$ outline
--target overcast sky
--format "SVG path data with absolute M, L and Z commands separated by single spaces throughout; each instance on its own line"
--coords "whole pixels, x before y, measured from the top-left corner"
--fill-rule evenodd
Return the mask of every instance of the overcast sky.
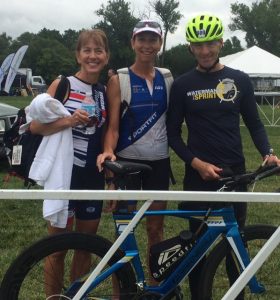
M 83 28 L 89 28 L 98 22 L 99 20 L 95 13 L 102 3 L 106 6 L 107 0 L 13 0 L 2 0 L 0 12 L 0 33 L 6 32 L 6 34 L 14 39 L 25 32 L 37 33 L 43 28 L 59 30 L 62 34 L 67 29 L 79 30 Z M 230 4 L 235 2 L 244 3 L 251 6 L 252 0 L 180 0 L 179 10 L 184 16 L 181 20 L 179 26 L 174 34 L 168 34 L 167 39 L 167 48 L 185 43 L 185 36 L 184 31 L 187 20 L 194 15 L 203 12 L 210 12 L 215 14 L 222 19 L 226 29 L 225 34 L 225 38 L 229 38 L 236 34 L 241 41 L 245 34 L 238 32 L 229 32 L 228 27 L 231 17 L 230 8 Z M 130 0 L 133 13 L 137 18 L 142 11 L 149 12 L 149 0 Z M 155 17 L 151 13 L 150 18 Z

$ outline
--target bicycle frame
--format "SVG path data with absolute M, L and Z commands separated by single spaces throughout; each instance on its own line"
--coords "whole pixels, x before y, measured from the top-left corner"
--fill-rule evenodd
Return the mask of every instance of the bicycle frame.
M 122 267 L 126 262 L 131 262 L 135 270 L 137 283 L 139 290 L 147 291 L 157 293 L 160 295 L 166 295 L 178 286 L 205 255 L 211 247 L 221 236 L 225 236 L 236 255 L 242 271 L 249 265 L 250 259 L 241 237 L 232 207 L 223 208 L 211 211 L 210 215 L 206 221 L 207 229 L 197 240 L 191 250 L 187 253 L 172 273 L 157 286 L 150 286 L 146 284 L 145 276 L 140 257 L 136 239 L 134 235 L 134 230 L 141 219 L 147 216 L 154 216 L 159 215 L 176 217 L 184 219 L 194 218 L 203 220 L 206 213 L 204 210 L 196 211 L 190 210 L 175 210 L 153 211 L 147 211 L 153 200 L 147 200 L 139 211 L 125 214 L 114 214 L 114 219 L 117 232 L 119 237 L 109 251 L 86 281 L 73 299 L 74 300 L 82 299 L 89 291 L 94 289 L 100 282 Z M 100 273 L 118 246 L 126 253 L 124 257 L 101 273 Z M 252 293 L 262 293 L 264 290 L 263 286 L 259 283 L 254 275 L 248 283 Z

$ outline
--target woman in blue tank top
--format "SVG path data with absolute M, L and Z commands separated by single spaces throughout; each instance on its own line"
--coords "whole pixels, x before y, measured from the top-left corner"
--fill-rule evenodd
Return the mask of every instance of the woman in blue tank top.
M 131 45 L 135 53 L 135 62 L 128 69 L 127 76 L 129 76 L 131 95 L 129 101 L 128 108 L 121 119 L 119 119 L 122 101 L 121 96 L 120 80 L 118 75 L 111 77 L 108 83 L 107 92 L 109 111 L 109 121 L 108 128 L 105 135 L 104 150 L 103 154 L 98 157 L 97 164 L 100 170 L 105 159 L 115 160 L 116 158 L 127 161 L 140 162 L 150 165 L 153 170 L 149 176 L 132 178 L 128 188 L 135 190 L 139 189 L 146 190 L 168 190 L 169 186 L 170 164 L 166 128 L 166 114 L 168 103 L 168 88 L 165 83 L 163 75 L 155 66 L 155 61 L 162 44 L 162 31 L 159 24 L 150 20 L 143 20 L 136 24 L 132 34 Z M 163 237 L 163 217 L 153 216 L 147 217 L 148 251 L 152 245 L 161 241 Z M 158 201 L 151 205 L 151 210 L 166 209 L 166 202 Z M 128 202 L 126 206 L 130 209 L 135 208 L 136 203 Z M 114 205 L 109 208 L 111 210 L 117 209 L 114 201 Z M 121 200 L 121 205 L 125 202 Z

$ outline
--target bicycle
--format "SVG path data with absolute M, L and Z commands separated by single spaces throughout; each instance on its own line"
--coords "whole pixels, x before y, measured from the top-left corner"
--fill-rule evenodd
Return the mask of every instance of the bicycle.
M 201 299 L 220 299 L 226 292 L 230 285 L 227 281 L 224 261 L 227 254 L 232 253 L 240 269 L 244 269 L 260 248 L 273 233 L 277 227 L 269 225 L 253 225 L 245 227 L 244 232 L 239 231 L 231 206 L 200 211 L 186 210 L 146 211 L 153 200 L 147 200 L 137 212 L 120 212 L 113 214 L 116 230 L 120 237 L 114 243 L 98 235 L 89 235 L 75 232 L 46 237 L 37 242 L 22 252 L 11 265 L 5 275 L 1 287 L 2 300 L 45 299 L 51 300 L 60 299 L 100 299 L 143 300 L 184 299 L 179 286 L 201 258 L 207 253 L 207 257 L 200 283 Z M 200 232 L 195 236 L 184 230 L 177 237 L 175 245 L 167 247 L 158 253 L 157 257 L 167 257 L 173 251 L 169 265 L 158 265 L 168 270 L 157 286 L 150 286 L 146 283 L 145 274 L 139 253 L 134 231 L 138 222 L 147 215 L 160 215 L 158 214 L 186 219 L 195 218 L 201 223 Z M 61 285 L 61 292 L 57 295 L 52 295 L 46 298 L 44 290 L 44 276 L 43 265 L 50 255 L 62 251 L 68 251 L 65 260 L 64 281 Z M 229 176 L 221 180 L 225 183 L 221 190 L 232 190 L 241 184 L 250 184 L 280 172 L 280 167 L 270 166 L 266 167 L 262 166 L 255 171 L 241 175 Z M 148 172 L 150 167 L 145 165 L 118 161 L 112 162 L 106 161 L 105 166 L 115 174 L 113 181 L 118 188 L 125 188 L 126 180 L 135 173 Z M 270 286 L 269 277 L 261 277 L 264 272 L 272 272 L 273 264 L 265 263 L 255 276 L 253 276 L 244 290 L 244 298 L 256 294 L 259 298 L 266 290 L 270 299 L 275 299 L 274 295 L 275 286 Z M 68 278 L 72 257 L 72 250 L 90 251 L 92 255 L 92 267 L 87 273 L 72 282 Z M 166 271 L 159 269 L 154 274 L 154 278 L 158 278 Z M 106 268 L 101 267 L 103 260 L 113 254 L 106 264 Z M 99 266 L 102 271 L 97 273 Z M 279 248 L 277 254 L 279 259 Z

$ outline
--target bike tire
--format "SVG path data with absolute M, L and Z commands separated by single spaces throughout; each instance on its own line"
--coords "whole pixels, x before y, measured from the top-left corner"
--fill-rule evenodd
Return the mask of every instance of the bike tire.
M 226 239 L 224 239 L 216 245 L 207 258 L 203 269 L 200 284 L 200 295 L 199 300 L 220 300 L 226 293 L 230 287 L 229 280 L 226 271 L 225 259 L 228 254 L 232 253 L 232 249 Z M 279 299 L 280 292 L 279 283 L 280 283 L 278 275 L 279 271 L 280 247 L 278 246 L 265 263 L 261 267 L 256 274 L 258 281 L 264 285 L 266 289 L 266 292 L 262 294 L 252 294 L 248 286 L 246 286 L 242 293 L 235 299 L 270 299 L 268 300 Z M 276 226 L 264 225 L 251 225 L 244 228 L 244 238 L 248 246 L 249 254 L 251 259 L 256 255 L 265 242 L 269 239 L 276 229 Z M 274 271 L 275 277 L 271 276 Z
M 72 258 L 75 250 L 87 251 L 91 253 L 91 272 L 97 264 L 105 255 L 111 247 L 112 243 L 106 239 L 99 236 L 73 232 L 55 235 L 44 238 L 34 244 L 21 253 L 12 264 L 5 275 L 1 285 L 1 299 L 18 300 L 32 300 L 47 299 L 54 300 L 59 299 L 63 300 L 70 299 L 76 294 L 79 288 L 74 293 L 69 295 L 69 290 L 67 293 L 67 288 L 71 285 L 70 280 L 70 273 Z M 44 267 L 44 263 L 49 260 L 49 256 L 58 252 L 63 254 L 62 250 L 66 253 L 64 268 L 64 278 L 61 285 L 63 289 L 57 296 L 53 296 L 46 298 L 45 290 Z M 132 295 L 136 293 L 136 288 L 134 271 L 128 262 L 123 267 L 114 273 L 114 282 L 118 284 L 119 299 L 124 300 L 130 300 Z M 112 276 L 99 284 L 99 285 L 87 295 L 86 299 L 111 299 L 114 297 L 113 292 L 113 283 Z M 125 255 L 121 250 L 118 250 L 107 264 L 111 265 Z M 57 275 L 48 273 L 49 278 Z

